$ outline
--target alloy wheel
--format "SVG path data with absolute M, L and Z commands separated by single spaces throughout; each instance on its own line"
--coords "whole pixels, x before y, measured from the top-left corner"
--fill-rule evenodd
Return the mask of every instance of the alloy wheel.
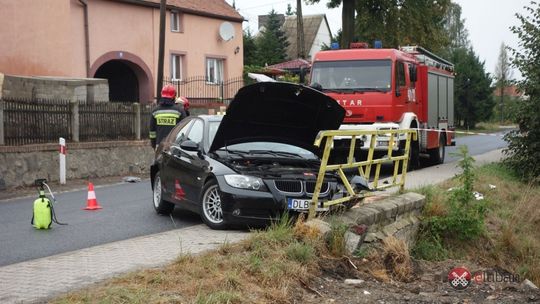
M 160 203 L 161 199 L 161 183 L 159 175 L 156 175 L 154 181 L 153 202 L 156 209 L 159 208 Z
M 223 222 L 223 213 L 221 205 L 221 200 L 218 189 L 219 190 L 217 185 L 213 185 L 207 189 L 203 196 L 202 204 L 204 215 L 211 223 L 219 224 Z

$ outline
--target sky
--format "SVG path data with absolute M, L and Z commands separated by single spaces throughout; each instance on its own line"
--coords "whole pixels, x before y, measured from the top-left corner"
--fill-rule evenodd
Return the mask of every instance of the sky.
M 469 38 L 475 52 L 485 64 L 486 71 L 493 74 L 502 43 L 514 48 L 518 47 L 518 37 L 509 30 L 510 26 L 519 24 L 515 16 L 517 12 L 525 14 L 523 7 L 529 4 L 531 0 L 452 0 L 462 6 L 462 17 L 465 21 L 465 26 L 469 33 Z M 241 15 L 247 20 L 244 24 L 244 29 L 249 28 L 253 34 L 258 30 L 257 16 L 266 14 L 273 9 L 279 13 L 285 13 L 289 2 L 294 9 L 296 5 L 296 0 L 234 0 L 236 7 Z M 318 14 L 325 13 L 333 35 L 341 28 L 341 8 L 329 9 L 325 6 L 328 1 L 322 0 L 316 5 L 306 5 L 303 0 L 302 14 Z M 518 72 L 514 70 L 514 78 L 520 77 Z M 231 5 L 233 0 L 225 0 Z

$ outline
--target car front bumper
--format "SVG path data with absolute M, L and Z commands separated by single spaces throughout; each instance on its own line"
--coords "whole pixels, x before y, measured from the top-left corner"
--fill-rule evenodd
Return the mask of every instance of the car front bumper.
M 299 212 L 287 209 L 287 199 L 292 197 L 306 199 L 312 199 L 306 194 L 288 195 L 280 193 L 274 189 L 269 189 L 269 191 L 257 191 L 234 188 L 228 185 L 223 178 L 217 177 L 220 190 L 221 205 L 225 221 L 231 224 L 243 224 L 256 226 L 265 225 L 280 218 L 281 214 L 288 212 Z M 319 197 L 322 202 L 330 197 L 329 192 Z

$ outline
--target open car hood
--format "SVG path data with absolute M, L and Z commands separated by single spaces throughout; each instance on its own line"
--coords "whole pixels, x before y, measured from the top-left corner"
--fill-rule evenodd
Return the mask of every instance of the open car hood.
M 217 131 L 209 151 L 214 151 L 225 146 L 243 142 L 262 141 L 278 142 L 300 146 L 316 153 L 317 149 L 313 144 L 317 134 L 322 130 L 333 130 L 338 129 L 342 122 L 346 111 L 332 98 L 318 91 L 308 87 L 291 83 L 275 82 L 262 82 L 246 86 L 240 89 L 230 104 Z

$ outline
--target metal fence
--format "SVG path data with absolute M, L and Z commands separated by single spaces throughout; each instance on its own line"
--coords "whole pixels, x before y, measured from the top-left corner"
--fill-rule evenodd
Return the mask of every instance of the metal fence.
M 0 144 L 13 146 L 20 145 L 58 142 L 59 137 L 63 137 L 68 141 L 97 141 L 143 139 L 148 139 L 150 116 L 154 105 L 139 105 L 138 103 L 102 102 L 91 103 L 62 100 L 16 99 L 5 99 L 0 101 Z
M 57 142 L 59 137 L 63 137 L 68 141 L 94 141 L 144 139 L 148 139 L 151 112 L 156 105 L 150 104 L 139 104 L 120 102 L 99 102 L 91 103 L 62 100 L 20 99 L 5 99 L 0 101 L 0 145 L 20 145 Z M 207 108 L 219 109 L 223 106 L 227 106 L 239 89 L 252 81 L 237 77 L 215 83 L 208 82 L 205 76 L 194 76 L 180 81 L 168 79 L 164 80 L 164 84 L 172 84 L 176 87 L 178 96 L 184 96 L 189 98 L 191 106 L 204 112 Z
M 91 104 L 79 103 L 79 140 L 84 141 L 125 140 L 128 139 L 134 139 L 136 123 L 135 125 L 136 114 L 132 103 L 118 102 L 102 102 Z
M 171 84 L 176 87 L 178 97 L 179 96 L 184 96 L 188 98 L 191 106 L 198 107 L 207 107 L 214 106 L 217 104 L 227 104 L 233 98 L 237 91 L 249 82 L 242 77 L 237 77 L 213 83 L 208 81 L 205 76 L 194 76 L 180 80 L 173 80 L 169 78 L 164 80 L 164 84 Z
M 3 101 L 3 132 L 5 145 L 21 145 L 38 143 L 57 142 L 59 137 L 63 137 L 68 140 L 72 140 L 71 133 L 71 127 L 72 113 L 69 101 L 63 100 L 35 100 L 12 99 Z
M 141 138 L 144 139 L 148 139 L 149 137 L 149 133 L 151 116 L 152 110 L 157 106 L 154 104 L 143 104 L 145 105 L 141 105 L 140 112 L 141 110 Z

